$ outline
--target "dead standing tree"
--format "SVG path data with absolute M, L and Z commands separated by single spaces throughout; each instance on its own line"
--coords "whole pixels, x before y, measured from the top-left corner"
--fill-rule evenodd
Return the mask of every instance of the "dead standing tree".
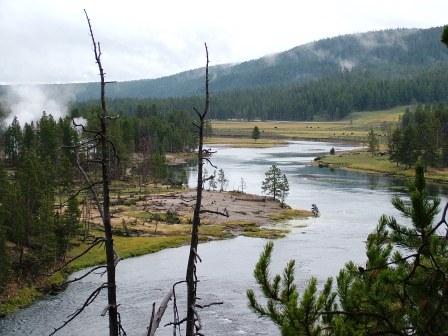
M 96 42 L 90 20 L 86 11 L 84 10 L 89 29 L 90 35 L 92 42 L 95 60 L 98 67 L 100 78 L 100 88 L 101 110 L 98 116 L 100 123 L 100 131 L 96 132 L 101 158 L 98 162 L 101 166 L 103 200 L 102 205 L 97 202 L 100 213 L 103 221 L 105 245 L 107 274 L 107 281 L 108 303 L 107 307 L 109 319 L 109 335 L 114 336 L 119 335 L 120 331 L 116 295 L 116 281 L 115 277 L 116 265 L 116 255 L 114 251 L 110 209 L 110 192 L 109 188 L 110 182 L 110 147 L 112 147 L 116 156 L 116 152 L 112 142 L 108 138 L 108 121 L 114 117 L 108 115 L 105 96 L 105 88 L 106 84 L 105 77 L 105 73 L 101 61 L 101 47 L 99 42 Z
M 201 261 L 197 251 L 199 239 L 199 227 L 201 223 L 201 214 L 206 212 L 221 215 L 228 217 L 227 211 L 222 212 L 207 210 L 202 208 L 202 201 L 203 185 L 209 177 L 204 180 L 203 173 L 203 167 L 205 162 L 207 162 L 216 168 L 211 162 L 209 157 L 213 153 L 208 149 L 204 149 L 204 135 L 206 123 L 206 118 L 209 111 L 210 102 L 209 87 L 209 57 L 207 44 L 205 44 L 206 59 L 205 76 L 205 101 L 202 113 L 196 108 L 194 108 L 198 118 L 199 124 L 194 124 L 198 131 L 198 165 L 196 195 L 196 203 L 194 209 L 191 237 L 190 249 L 187 267 L 186 277 L 187 291 L 187 306 L 186 329 L 186 336 L 203 335 L 200 333 L 201 325 L 199 315 L 197 311 L 201 306 L 196 303 L 197 299 L 197 285 L 198 281 L 196 271 L 197 260 Z
M 213 152 L 209 149 L 204 149 L 204 142 L 203 142 L 207 116 L 210 104 L 209 87 L 209 58 L 207 46 L 205 43 L 206 58 L 205 77 L 205 99 L 204 108 L 202 112 L 195 108 L 199 123 L 193 123 L 198 131 L 198 163 L 196 195 L 192 225 L 190 248 L 186 276 L 186 280 L 177 282 L 173 286 L 161 302 L 156 312 L 154 303 L 147 334 L 149 336 L 154 336 L 168 305 L 168 302 L 173 298 L 173 321 L 164 326 L 173 326 L 173 335 L 180 335 L 180 325 L 186 323 L 186 336 L 194 336 L 203 335 L 201 331 L 202 327 L 198 309 L 206 308 L 215 305 L 223 304 L 223 302 L 214 302 L 206 304 L 197 304 L 197 288 L 198 280 L 196 271 L 197 262 L 201 260 L 198 254 L 199 233 L 199 229 L 201 222 L 201 214 L 208 213 L 229 217 L 227 209 L 222 211 L 205 209 L 202 206 L 202 202 L 203 184 L 208 180 L 215 177 L 212 175 L 207 177 L 203 176 L 204 172 L 204 164 L 207 162 L 216 169 L 217 167 L 210 161 L 210 157 Z M 177 308 L 176 297 L 176 286 L 185 283 L 187 286 L 187 316 L 181 319 Z
M 108 313 L 109 321 L 109 336 L 127 335 L 121 325 L 116 296 L 116 281 L 115 276 L 116 268 L 119 258 L 114 249 L 111 221 L 110 206 L 110 163 L 112 158 L 118 158 L 114 145 L 108 136 L 108 122 L 117 117 L 109 116 L 107 109 L 105 95 L 105 89 L 107 82 L 105 80 L 105 73 L 101 61 L 101 48 L 100 43 L 95 40 L 91 23 L 86 10 L 84 10 L 85 16 L 88 24 L 90 36 L 92 43 L 95 60 L 99 70 L 100 80 L 100 90 L 101 108 L 98 114 L 99 124 L 100 126 L 98 130 L 90 130 L 81 124 L 77 124 L 73 121 L 74 127 L 80 127 L 83 133 L 92 135 L 90 139 L 84 140 L 78 144 L 70 148 L 74 150 L 77 158 L 77 165 L 86 183 L 85 187 L 80 189 L 73 197 L 78 196 L 80 192 L 88 190 L 92 193 L 93 199 L 102 220 L 104 232 L 104 238 L 96 238 L 89 246 L 86 250 L 66 263 L 59 270 L 66 266 L 88 252 L 93 248 L 98 246 L 104 244 L 106 255 L 106 265 L 97 266 L 87 272 L 82 276 L 66 282 L 65 284 L 71 283 L 82 279 L 91 274 L 104 274 L 104 272 L 100 273 L 95 273 L 101 269 L 106 269 L 107 278 L 107 282 L 103 283 L 90 294 L 81 307 L 76 310 L 62 325 L 54 330 L 50 335 L 54 334 L 63 328 L 80 314 L 95 300 L 103 289 L 107 289 L 108 304 L 102 315 Z M 94 155 L 93 159 L 89 153 L 86 158 L 87 163 L 99 164 L 101 168 L 101 180 L 93 182 L 91 178 L 84 168 L 80 160 L 80 152 L 86 149 L 88 153 L 93 151 Z M 99 185 L 103 188 L 100 193 L 96 189 Z M 113 157 L 111 154 L 112 149 Z

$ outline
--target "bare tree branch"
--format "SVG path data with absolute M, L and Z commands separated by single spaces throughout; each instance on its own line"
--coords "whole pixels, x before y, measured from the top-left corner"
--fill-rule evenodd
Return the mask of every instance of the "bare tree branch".
M 80 314 L 95 300 L 102 290 L 102 289 L 107 288 L 107 283 L 103 283 L 100 287 L 96 288 L 88 297 L 80 308 L 78 308 L 75 312 L 68 316 L 68 319 L 65 321 L 63 323 L 60 327 L 54 329 L 49 335 L 50 336 L 54 335 L 59 331 L 62 329 L 71 322 Z
M 227 209 L 225 208 L 222 212 L 217 210 L 215 211 L 206 209 L 202 209 L 200 212 L 201 214 L 203 213 L 207 213 L 214 214 L 226 217 L 229 217 L 229 214 Z

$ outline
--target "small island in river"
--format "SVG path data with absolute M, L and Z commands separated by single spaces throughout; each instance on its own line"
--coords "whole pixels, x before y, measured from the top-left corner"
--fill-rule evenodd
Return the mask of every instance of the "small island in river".
M 312 215 L 310 211 L 293 209 L 272 198 L 232 191 L 228 192 L 209 191 L 203 190 L 203 209 L 209 211 L 202 214 L 200 235 L 202 240 L 222 239 L 234 237 L 239 235 L 268 238 L 276 238 L 284 236 L 287 232 L 284 228 L 280 229 L 275 227 L 275 223 L 282 220 L 298 218 L 306 218 Z M 112 225 L 116 234 L 123 236 L 136 237 L 151 237 L 189 235 L 191 228 L 191 222 L 196 193 L 194 189 L 142 195 L 134 195 L 130 194 L 124 197 L 120 195 L 112 199 Z M 100 218 L 98 213 L 94 213 L 92 220 L 93 227 L 100 226 Z

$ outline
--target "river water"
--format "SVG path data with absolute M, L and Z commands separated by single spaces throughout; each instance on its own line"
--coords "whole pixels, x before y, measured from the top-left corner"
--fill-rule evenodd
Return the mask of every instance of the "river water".
M 275 242 L 272 272 L 279 272 L 289 259 L 296 259 L 296 281 L 299 288 L 304 288 L 310 277 L 315 275 L 321 285 L 328 276 L 335 276 L 340 268 L 350 260 L 361 263 L 365 261 L 364 244 L 366 237 L 375 226 L 381 214 L 399 216 L 390 203 L 392 195 L 403 195 L 405 188 L 405 180 L 369 174 L 309 166 L 313 158 L 329 151 L 332 146 L 338 151 L 354 148 L 349 146 L 319 142 L 297 141 L 286 146 L 263 149 L 218 147 L 213 159 L 214 164 L 223 169 L 229 181 L 229 189 L 238 189 L 243 177 L 247 192 L 261 194 L 261 182 L 268 167 L 275 163 L 286 173 L 290 186 L 290 194 L 287 201 L 293 207 L 310 209 L 312 203 L 316 203 L 322 216 L 302 221 L 293 220 L 283 225 L 293 228 L 288 236 Z M 258 318 L 247 308 L 246 289 L 255 287 L 252 271 L 265 243 L 263 239 L 239 237 L 234 239 L 200 244 L 199 251 L 203 261 L 198 267 L 199 293 L 203 303 L 223 300 L 224 305 L 214 306 L 201 312 L 205 335 L 280 335 L 273 323 Z M 153 302 L 159 302 L 173 283 L 184 278 L 188 251 L 187 246 L 120 261 L 118 268 L 118 295 L 122 320 L 128 335 L 144 335 Z M 0 321 L 0 335 L 46 335 L 56 327 L 85 300 L 92 290 L 105 280 L 90 276 L 82 281 L 69 286 L 66 290 L 58 295 L 48 297 L 17 313 Z M 59 335 L 107 335 L 107 317 L 99 316 L 106 305 L 106 298 L 104 294 L 73 322 L 61 331 Z M 432 184 L 431 193 L 441 193 L 444 200 L 448 189 Z M 178 292 L 179 305 L 184 306 L 184 287 L 179 287 Z M 160 328 L 158 335 L 173 335 L 170 327 Z M 169 322 L 172 314 L 169 307 L 162 324 Z M 190 184 L 194 186 L 194 170 L 189 170 Z M 214 169 L 208 166 L 210 172 Z

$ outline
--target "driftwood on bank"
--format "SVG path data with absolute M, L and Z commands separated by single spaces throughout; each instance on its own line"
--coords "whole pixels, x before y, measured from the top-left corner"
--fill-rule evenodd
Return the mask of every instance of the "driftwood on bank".
M 168 306 L 168 304 L 171 299 L 173 295 L 174 289 L 171 289 L 166 295 L 161 302 L 157 312 L 154 312 L 155 307 L 155 303 L 153 306 L 150 323 L 148 330 L 147 336 L 154 336 L 160 324 L 160 322 Z

